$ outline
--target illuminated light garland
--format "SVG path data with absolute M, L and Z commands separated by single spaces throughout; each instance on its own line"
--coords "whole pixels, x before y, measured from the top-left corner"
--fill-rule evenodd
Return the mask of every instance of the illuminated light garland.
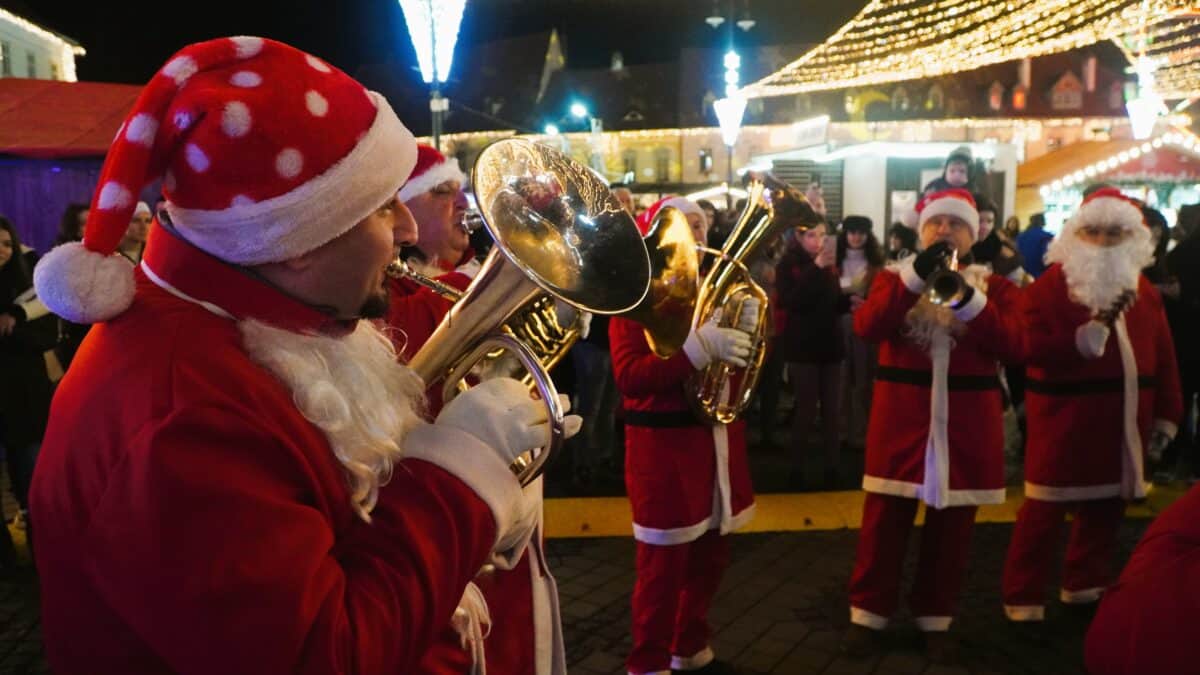
M 913 0 L 873 0 L 855 17 L 821 45 L 779 71 L 742 89 L 748 99 L 856 87 L 939 76 L 999 63 L 1069 50 L 1125 35 L 1144 18 L 1146 6 L 1153 16 L 1163 16 L 1180 6 L 1180 0 L 1032 0 L 971 0 L 964 2 L 945 0 L 913 8 Z
M 55 44 L 61 51 L 60 64 L 62 68 L 62 76 L 65 81 L 73 82 L 77 80 L 74 56 L 86 56 L 86 50 L 81 46 L 20 16 L 1 8 L 0 9 L 0 20 L 10 22 L 18 28 L 29 32 Z
M 1164 133 L 1151 140 L 1113 154 L 1109 157 L 1097 161 L 1083 168 L 1061 176 L 1040 186 L 1039 192 L 1044 198 L 1055 192 L 1080 184 L 1089 179 L 1109 172 L 1159 148 L 1171 146 L 1200 157 L 1200 138 L 1186 131 L 1177 130 Z
M 1155 64 L 1155 89 L 1165 99 L 1186 99 L 1200 96 L 1200 16 L 1176 15 L 1167 16 L 1144 27 L 1114 40 L 1131 63 L 1136 63 L 1141 51 Z

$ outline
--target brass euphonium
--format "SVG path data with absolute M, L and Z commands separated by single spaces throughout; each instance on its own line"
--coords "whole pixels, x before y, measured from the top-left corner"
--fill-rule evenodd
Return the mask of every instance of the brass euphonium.
M 736 367 L 722 361 L 715 361 L 690 377 L 685 386 L 696 414 L 708 422 L 728 424 L 735 420 L 748 404 L 759 377 L 765 356 L 769 321 L 769 302 L 766 293 L 750 276 L 746 263 L 758 249 L 768 245 L 788 228 L 803 225 L 816 225 L 823 222 L 798 190 L 767 173 L 752 179 L 747 188 L 747 204 L 721 251 L 710 251 L 718 256 L 700 286 L 691 328 L 698 327 L 708 322 L 717 310 L 722 311 L 720 323 L 723 327 L 736 327 L 747 299 L 753 296 L 759 300 L 758 316 L 746 368 Z
M 643 240 L 649 256 L 651 273 L 649 289 L 643 300 L 635 309 L 621 315 L 642 325 L 649 346 L 658 357 L 667 359 L 681 348 L 688 335 L 697 297 L 699 266 L 698 252 L 693 234 L 684 214 L 679 209 L 668 207 L 660 210 L 655 216 Z
M 547 410 L 551 428 L 545 447 L 521 458 L 512 468 L 523 485 L 535 480 L 546 461 L 563 443 L 563 414 L 555 387 L 538 356 L 505 325 L 538 302 L 562 301 L 580 310 L 601 314 L 617 314 L 636 306 L 645 296 L 649 280 L 649 261 L 635 224 L 606 186 L 592 171 L 557 151 L 522 139 L 506 139 L 486 147 L 475 164 L 472 180 L 482 219 L 495 243 L 477 275 L 409 364 L 429 386 L 442 381 L 444 399 L 448 401 L 458 392 L 458 383 L 483 359 L 501 348 L 514 355 L 530 375 Z

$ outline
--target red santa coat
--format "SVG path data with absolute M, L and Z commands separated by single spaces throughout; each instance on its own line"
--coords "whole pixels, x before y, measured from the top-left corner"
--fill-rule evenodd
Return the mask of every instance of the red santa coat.
M 494 570 L 475 580 L 487 603 L 492 626 L 484 643 L 486 666 L 491 675 L 548 675 L 565 670 L 556 585 L 550 573 L 540 546 L 529 548 L 512 570 Z M 410 359 L 427 341 L 454 303 L 408 279 L 390 279 L 389 310 L 386 320 L 394 344 L 405 360 Z M 458 632 L 447 626 L 421 663 L 418 672 L 442 675 L 460 675 L 471 668 L 471 654 L 463 648 Z M 464 291 L 472 279 L 459 271 L 438 276 L 437 280 Z M 427 392 L 431 415 L 435 416 L 441 407 L 440 387 Z M 540 542 L 541 531 L 535 535 Z
M 1028 437 L 1026 448 L 1026 496 L 1052 501 L 1071 501 L 1117 497 L 1132 498 L 1145 496 L 1144 451 L 1154 426 L 1173 436 L 1184 410 L 1173 344 L 1159 292 L 1143 276 L 1139 281 L 1137 300 L 1116 323 L 1100 359 L 1084 358 L 1076 345 L 1076 330 L 1090 319 L 1089 309 L 1069 299 L 1066 278 L 1061 265 L 1055 264 L 1025 291 L 1025 309 L 1029 331 L 1026 406 Z
M 1088 672 L 1094 675 L 1140 675 L 1144 673 L 1196 673 L 1195 618 L 1200 612 L 1200 505 L 1200 486 L 1196 486 L 1157 517 L 1147 530 L 1115 584 L 1105 590 L 1096 615 L 1090 624 L 1085 643 L 1085 658 Z
M 744 423 L 740 420 L 728 425 L 705 426 L 692 418 L 682 385 L 695 370 L 683 350 L 666 360 L 660 359 L 651 351 L 640 324 L 615 316 L 608 325 L 616 386 L 622 395 L 626 424 L 626 485 L 632 507 L 635 539 L 649 544 L 668 545 L 694 541 L 712 528 L 724 534 L 742 527 L 753 515 L 754 501 L 745 448 Z
M 147 246 L 133 306 L 119 317 L 93 329 L 58 390 L 31 490 L 42 596 L 42 615 L 48 661 L 58 673 L 409 673 L 452 614 L 466 585 L 488 559 L 498 528 L 488 504 L 515 503 L 516 481 L 495 481 L 508 501 L 471 486 L 430 461 L 463 454 L 435 441 L 439 430 L 420 426 L 405 439 L 406 458 L 381 490 L 369 525 L 353 512 L 346 477 L 324 434 L 300 415 L 286 386 L 246 356 L 236 319 L 252 318 L 293 331 L 335 330 L 326 317 L 157 229 Z M 456 440 L 472 446 L 471 460 L 504 472 L 503 461 L 465 433 Z M 471 481 L 470 466 L 454 470 Z
M 868 341 L 880 343 L 879 360 L 866 442 L 866 463 L 862 489 L 866 491 L 919 499 L 936 508 L 1004 502 L 1002 395 L 998 379 L 998 361 L 1019 362 L 1023 353 L 1021 330 L 1016 318 L 1019 290 L 1004 278 L 993 274 L 986 276 L 986 294 L 977 290 L 971 302 L 955 313 L 965 324 L 965 332 L 948 345 L 948 358 L 931 356 L 936 350 L 918 345 L 905 336 L 907 312 L 916 305 L 924 285 L 912 270 L 911 262 L 877 273 L 865 303 L 854 314 L 854 331 Z

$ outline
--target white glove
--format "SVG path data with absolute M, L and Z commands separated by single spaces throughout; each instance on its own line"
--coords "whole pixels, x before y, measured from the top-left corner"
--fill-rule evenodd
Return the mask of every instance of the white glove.
M 545 404 L 531 397 L 528 389 L 514 378 L 496 378 L 482 383 L 457 396 L 445 406 L 437 418 L 435 424 L 449 426 L 468 433 L 493 449 L 509 465 L 524 453 L 543 446 L 549 434 L 549 430 Z M 565 438 L 570 438 L 579 431 L 582 421 L 578 415 L 567 415 L 564 419 Z M 568 397 L 559 394 L 564 412 L 571 410 Z
M 713 314 L 708 322 L 691 330 L 682 348 L 694 367 L 700 369 L 705 367 L 713 360 L 719 360 L 738 367 L 745 367 L 747 363 L 746 358 L 750 355 L 752 340 L 747 332 L 732 328 L 723 328 L 718 325 L 720 320 L 720 309 Z
M 1099 358 L 1104 355 L 1107 342 L 1111 331 L 1108 326 L 1097 321 L 1090 321 L 1077 328 L 1075 338 L 1076 345 L 1080 354 L 1086 358 L 1091 359 Z
M 741 314 L 736 329 L 752 335 L 757 329 L 758 319 L 758 314 L 760 307 L 760 302 L 759 298 L 751 296 L 746 298 L 742 306 Z

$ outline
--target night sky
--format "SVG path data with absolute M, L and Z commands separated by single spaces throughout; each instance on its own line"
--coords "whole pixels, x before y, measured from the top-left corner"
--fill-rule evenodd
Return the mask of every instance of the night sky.
M 0 5 L 81 42 L 89 54 L 76 60 L 80 80 L 143 83 L 177 50 L 188 43 L 228 35 L 247 34 L 279 39 L 324 58 L 352 74 L 364 63 L 395 63 L 398 68 L 414 68 L 415 62 L 399 4 L 394 0 L 209 0 L 198 3 L 169 3 L 171 13 L 184 16 L 167 19 L 162 0 L 122 0 L 118 2 L 69 2 L 61 0 L 0 0 Z M 627 65 L 676 59 L 679 48 L 720 46 L 729 31 L 711 29 L 702 21 L 714 5 L 710 0 L 468 0 L 458 50 L 491 40 L 557 28 L 566 41 L 569 66 L 582 67 L 607 65 L 613 51 L 621 51 Z M 866 3 L 788 0 L 749 0 L 750 13 L 759 23 L 750 33 L 735 32 L 740 45 L 820 42 L 851 17 Z M 720 0 L 740 13 L 748 0 Z

